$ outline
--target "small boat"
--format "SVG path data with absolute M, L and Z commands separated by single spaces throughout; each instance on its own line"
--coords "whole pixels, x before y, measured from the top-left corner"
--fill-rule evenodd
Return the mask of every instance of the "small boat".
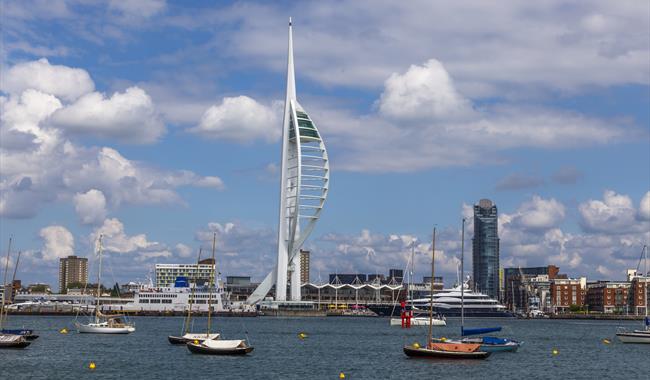
M 87 324 L 83 324 L 76 322 L 75 323 L 79 333 L 113 334 L 127 334 L 135 331 L 135 327 L 127 323 L 122 319 L 123 315 L 104 315 L 97 311 L 95 321 Z
M 0 334 L 4 334 L 17 335 L 23 336 L 26 340 L 34 340 L 36 339 L 40 336 L 35 334 L 34 335 L 34 331 L 30 329 L 2 329 L 1 331 L 0 329 Z
M 205 333 L 187 333 L 181 336 L 168 336 L 168 340 L 171 344 L 178 345 L 183 345 L 192 342 L 197 342 L 201 343 L 206 340 L 217 340 L 220 338 L 220 334 L 216 333 L 207 334 Z
M 124 315 L 110 315 L 101 313 L 100 309 L 101 281 L 102 247 L 102 235 L 100 235 L 98 242 L 98 251 L 99 259 L 97 285 L 97 290 L 94 321 L 86 324 L 79 323 L 75 318 L 74 324 L 76 327 L 79 333 L 112 334 L 128 334 L 135 331 L 135 326 L 131 323 L 126 323 Z
M 404 353 L 410 357 L 421 357 L 451 359 L 486 359 L 491 353 L 480 350 L 481 344 L 465 343 L 457 341 L 451 342 L 447 342 L 444 338 L 440 339 L 432 339 L 433 315 L 433 302 L 430 302 L 429 313 L 427 324 L 429 326 L 427 338 L 428 343 L 426 347 L 422 347 L 416 343 L 412 345 L 403 347 Z M 435 258 L 435 246 L 436 228 L 433 228 L 431 272 L 432 276 L 431 289 L 431 296 L 433 293 L 433 285 Z
M 186 344 L 190 352 L 197 354 L 218 355 L 244 355 L 252 352 L 254 348 L 248 345 L 245 340 L 223 340 L 220 339 L 216 340 L 205 340 L 202 342 L 190 342 Z
M 420 347 L 417 343 L 409 346 L 404 346 L 403 350 L 406 355 L 410 357 L 423 357 L 430 358 L 453 359 L 485 359 L 491 355 L 491 352 L 481 351 L 479 344 L 456 343 L 431 342 L 428 347 Z
M 650 344 L 650 327 L 649 306 L 646 300 L 645 311 L 645 316 L 644 321 L 645 329 L 640 330 L 629 331 L 621 330 L 615 334 L 622 343 Z M 648 279 L 647 275 L 648 273 L 648 260 L 647 247 L 648 246 L 644 245 L 642 250 L 641 259 L 643 259 L 645 254 L 644 273 L 646 282 Z
M 21 349 L 26 347 L 31 344 L 24 336 L 13 334 L 6 334 L 2 333 L 0 336 L 0 349 Z
M 410 319 L 410 326 L 428 326 L 430 325 L 428 317 L 414 317 Z M 446 326 L 446 320 L 442 317 L 433 317 L 431 320 L 431 325 L 436 326 Z M 402 318 L 390 318 L 390 326 L 402 326 Z
M 505 338 L 502 338 L 486 336 L 487 337 L 473 338 L 465 338 L 460 341 L 463 343 L 473 343 L 480 344 L 480 350 L 488 352 L 516 352 L 523 343 Z
M 207 328 L 206 333 L 198 334 L 187 333 L 183 336 L 196 335 L 200 336 L 204 340 L 196 339 L 186 343 L 188 350 L 194 354 L 217 355 L 245 355 L 253 351 L 254 348 L 249 345 L 246 340 L 221 340 L 219 334 L 210 333 L 212 320 L 212 291 L 216 274 L 214 269 L 216 266 L 215 256 L 216 242 L 216 234 L 214 232 L 212 246 L 212 262 L 214 263 L 209 283 L 209 289 L 207 321 Z M 205 339 L 214 335 L 215 339 Z M 171 336 L 167 338 L 173 344 Z M 173 339 L 175 341 L 179 340 Z
M 11 329 L 3 328 L 8 318 L 8 313 L 9 307 L 5 306 L 6 301 L 5 296 L 6 292 L 4 290 L 8 287 L 7 278 L 8 266 L 11 250 L 12 237 L 10 239 L 5 264 L 5 270 L 3 284 L 4 284 L 2 297 L 2 303 L 0 307 L 0 334 L 6 336 L 6 340 L 9 342 L 14 340 L 13 336 L 20 336 L 28 340 L 33 340 L 39 337 L 34 333 L 34 331 L 30 329 Z M 18 266 L 20 262 L 21 252 L 19 251 L 17 256 L 12 279 L 11 284 L 14 284 Z M 10 296 L 8 301 L 11 301 L 11 296 L 12 292 L 10 292 Z

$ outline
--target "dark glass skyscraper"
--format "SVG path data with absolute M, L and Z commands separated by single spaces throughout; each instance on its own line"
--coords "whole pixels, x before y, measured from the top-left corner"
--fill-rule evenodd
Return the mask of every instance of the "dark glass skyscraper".
M 477 290 L 495 299 L 499 298 L 499 247 L 498 226 L 497 207 L 488 199 L 481 199 L 478 205 L 474 205 L 474 234 L 472 242 L 473 250 L 473 277 L 475 284 Z

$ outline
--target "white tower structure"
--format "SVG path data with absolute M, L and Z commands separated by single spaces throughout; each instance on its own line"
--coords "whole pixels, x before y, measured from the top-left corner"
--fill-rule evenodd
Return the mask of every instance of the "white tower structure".
M 289 18 L 287 82 L 283 124 L 281 164 L 281 179 L 277 261 L 276 268 L 271 271 L 248 299 L 249 304 L 256 303 L 265 297 L 273 285 L 275 285 L 276 301 L 287 301 L 288 276 L 291 282 L 290 299 L 295 302 L 301 300 L 300 249 L 310 234 L 319 218 L 328 193 L 329 181 L 329 164 L 326 149 L 316 126 L 296 98 L 295 77 L 293 57 L 292 24 Z

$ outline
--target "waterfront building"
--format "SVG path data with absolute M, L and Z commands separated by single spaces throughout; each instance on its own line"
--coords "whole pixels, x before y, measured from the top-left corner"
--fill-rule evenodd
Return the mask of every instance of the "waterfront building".
M 475 287 L 479 292 L 486 294 L 492 298 L 498 298 L 500 294 L 499 281 L 499 246 L 497 206 L 488 199 L 482 199 L 474 207 L 474 235 L 472 241 L 473 273 L 473 279 Z
M 310 279 L 310 251 L 301 249 L 300 252 L 300 264 L 301 284 L 309 283 Z
M 581 279 L 557 278 L 552 280 L 550 286 L 551 290 L 552 308 L 556 313 L 567 312 L 573 306 L 581 307 L 585 305 L 586 289 L 586 277 L 579 278 Z
M 193 283 L 197 283 L 199 286 L 209 282 L 211 274 L 214 273 L 215 267 L 214 263 L 211 259 L 207 259 L 198 264 L 155 264 L 155 287 L 173 287 L 177 277 L 186 277 Z
M 87 284 L 88 280 L 88 259 L 72 255 L 65 258 L 60 258 L 59 263 L 59 293 L 65 294 L 69 285 L 73 284 L 78 286 Z
M 29 284 L 27 288 L 27 292 L 30 294 L 37 294 L 41 295 L 50 294 L 52 293 L 51 288 L 49 284 L 41 283 L 36 283 L 32 284 Z
M 598 281 L 587 285 L 587 298 L 586 302 L 590 311 L 606 313 L 622 313 L 627 314 L 630 310 L 628 302 L 628 298 L 630 293 L 630 282 L 616 281 Z
M 290 19 L 289 24 L 286 96 L 285 100 L 282 139 L 280 197 L 278 231 L 277 262 L 275 268 L 269 273 L 247 301 L 250 304 L 255 304 L 265 297 L 275 285 L 275 300 L 281 302 L 287 301 L 287 285 L 290 284 L 290 301 L 301 301 L 301 280 L 300 249 L 312 231 L 319 218 L 328 194 L 330 173 L 328 155 L 320 133 L 313 121 L 297 99 L 293 53 L 292 24 Z
M 566 275 L 559 275 L 559 267 L 552 265 L 538 267 L 510 268 L 503 268 L 503 275 L 505 278 L 502 297 L 504 303 L 510 310 L 527 311 L 532 308 L 533 309 L 545 310 L 550 304 L 550 280 L 557 278 L 567 278 Z
M 646 315 L 646 309 L 650 303 L 650 277 L 646 276 L 637 276 L 632 279 L 630 286 L 630 296 L 632 312 L 637 315 Z
M 239 302 L 246 301 L 256 288 L 260 284 L 251 282 L 251 278 L 248 276 L 227 276 L 226 279 L 225 288 L 226 292 L 229 297 L 230 301 L 235 302 Z

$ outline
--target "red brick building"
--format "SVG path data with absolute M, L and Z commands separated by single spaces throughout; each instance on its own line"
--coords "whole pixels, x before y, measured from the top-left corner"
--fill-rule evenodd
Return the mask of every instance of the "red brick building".
M 589 308 L 589 311 L 594 311 L 606 313 L 612 313 L 616 312 L 621 313 L 627 313 L 633 311 L 629 307 L 628 298 L 630 294 L 630 282 L 620 282 L 600 281 L 588 285 L 586 302 Z
M 650 297 L 648 290 L 650 286 L 650 277 L 636 277 L 632 279 L 630 287 L 630 300 L 631 308 L 630 312 L 632 312 L 637 315 L 641 315 L 645 314 L 645 310 L 648 305 Z
M 565 279 L 557 278 L 551 281 L 551 298 L 552 306 L 556 312 L 566 312 L 573 305 L 582 307 L 585 303 L 586 287 L 586 278 L 576 279 Z

